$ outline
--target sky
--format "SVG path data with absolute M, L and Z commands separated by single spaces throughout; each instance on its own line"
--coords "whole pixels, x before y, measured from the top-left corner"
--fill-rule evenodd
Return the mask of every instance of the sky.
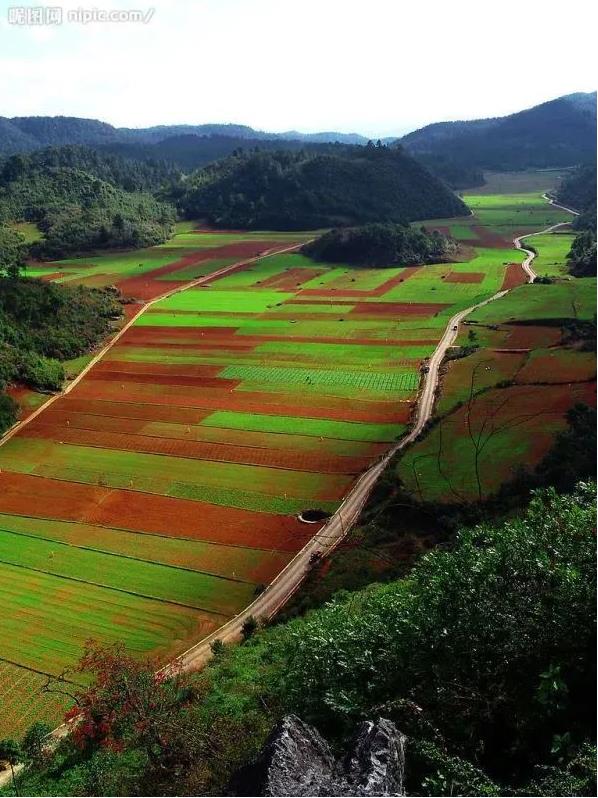
M 570 17 L 564 4 L 553 0 L 502 0 L 493 3 L 480 0 L 159 0 L 51 0 L 43 9 L 42 23 L 17 0 L 0 0 L 0 116 L 63 115 L 97 118 L 118 126 L 141 127 L 156 124 L 232 122 L 274 132 L 289 130 L 358 132 L 371 137 L 397 135 L 436 121 L 504 115 L 571 92 L 595 90 L 597 84 L 594 61 L 596 25 L 591 23 L 593 2 L 578 0 Z M 79 9 L 85 12 L 142 12 L 146 20 L 88 21 L 67 18 L 67 12 Z M 62 24 L 49 24 L 50 8 L 62 10 Z

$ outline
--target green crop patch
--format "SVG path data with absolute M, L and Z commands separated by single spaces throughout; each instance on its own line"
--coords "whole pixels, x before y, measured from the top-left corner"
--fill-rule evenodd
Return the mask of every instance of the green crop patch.
M 165 312 L 179 310 L 185 310 L 200 313 L 204 312 L 243 313 L 261 313 L 293 296 L 291 293 L 277 292 L 264 290 L 247 292 L 243 291 L 222 291 L 214 289 L 209 290 L 198 288 L 176 294 L 164 300 L 156 305 L 157 310 Z
M 103 587 L 124 590 L 129 593 L 179 604 L 224 615 L 233 614 L 251 601 L 255 585 L 247 582 L 234 581 L 198 572 L 81 548 L 69 544 L 32 537 L 17 533 L 0 530 L 0 562 L 83 582 L 88 582 Z
M 227 411 L 219 411 L 210 415 L 203 421 L 201 425 L 274 433 L 305 435 L 320 438 L 335 438 L 341 440 L 390 442 L 396 440 L 404 430 L 404 425 L 398 424 L 374 424 L 305 418 L 301 418 L 240 413 Z
M 412 370 L 401 373 L 380 373 L 369 371 L 361 372 L 341 370 L 312 369 L 259 366 L 228 366 L 218 375 L 227 379 L 238 379 L 249 382 L 253 381 L 264 384 L 272 383 L 299 386 L 303 384 L 319 386 L 335 385 L 350 386 L 356 389 L 361 389 L 379 391 L 413 391 L 417 389 L 419 382 L 419 372 Z

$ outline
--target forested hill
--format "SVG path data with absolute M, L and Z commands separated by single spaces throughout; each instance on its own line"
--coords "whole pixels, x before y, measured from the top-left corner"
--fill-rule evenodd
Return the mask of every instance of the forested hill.
M 406 222 L 423 219 L 466 215 L 469 211 L 462 201 L 442 182 L 400 148 L 381 146 L 354 147 L 338 145 L 326 153 L 312 150 L 238 153 L 198 172 L 189 179 L 187 189 L 179 199 L 181 210 L 191 218 L 205 218 L 215 225 L 256 229 L 306 229 L 375 222 Z
M 149 192 L 170 183 L 173 173 L 165 165 L 129 162 L 114 156 L 104 156 L 82 147 L 49 148 L 28 155 L 16 155 L 0 161 L 0 224 L 22 221 L 35 221 L 46 237 L 37 247 L 36 254 L 58 258 L 73 253 L 113 247 L 139 247 L 159 243 L 172 233 L 175 214 L 172 206 L 158 201 Z
M 442 122 L 429 125 L 403 137 L 399 142 L 414 155 L 441 156 L 455 163 L 495 170 L 569 166 L 588 161 L 595 156 L 596 128 L 596 93 L 568 95 L 505 117 L 461 122 Z

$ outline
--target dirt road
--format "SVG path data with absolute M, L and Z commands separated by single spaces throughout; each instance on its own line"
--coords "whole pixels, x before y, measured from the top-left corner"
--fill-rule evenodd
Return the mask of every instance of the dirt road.
M 252 604 L 212 634 L 179 656 L 175 662 L 177 666 L 187 670 L 200 668 L 211 657 L 211 645 L 217 638 L 226 644 L 240 640 L 243 624 L 250 618 L 269 619 L 284 605 L 300 586 L 309 569 L 314 555 L 328 556 L 356 522 L 376 482 L 393 456 L 414 441 L 432 416 L 436 391 L 439 383 L 439 370 L 447 351 L 457 338 L 459 325 L 465 317 L 477 309 L 506 295 L 509 290 L 502 290 L 485 300 L 459 312 L 450 319 L 443 335 L 428 362 L 417 404 L 415 420 L 410 432 L 369 468 L 357 481 L 338 509 L 325 525 L 305 546 Z M 527 254 L 522 266 L 531 284 L 537 275 L 531 265 L 537 254 L 521 245 L 522 240 L 529 236 L 552 231 L 567 224 L 563 222 L 548 227 L 543 230 L 513 238 L 513 245 Z M 549 203 L 575 214 L 573 210 L 557 204 L 549 196 L 543 195 Z

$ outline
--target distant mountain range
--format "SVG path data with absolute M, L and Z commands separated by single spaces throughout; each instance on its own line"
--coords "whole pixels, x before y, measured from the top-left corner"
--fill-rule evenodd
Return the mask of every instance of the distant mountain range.
M 481 169 L 498 169 L 544 168 L 575 165 L 595 158 L 596 126 L 596 92 L 571 94 L 505 117 L 456 122 L 432 123 L 399 139 L 383 138 L 385 145 L 397 142 L 455 188 L 482 183 Z M 304 147 L 328 147 L 335 144 L 366 145 L 369 139 L 357 133 L 324 132 L 307 134 L 296 131 L 269 133 L 238 124 L 164 125 L 141 128 L 119 128 L 98 120 L 61 116 L 53 117 L 0 117 L 0 156 L 31 151 L 47 147 L 75 144 L 110 150 L 123 156 L 140 160 L 165 160 L 188 172 L 229 155 L 237 149 L 298 150 Z
M 247 126 L 232 124 L 174 125 L 162 125 L 145 128 L 118 128 L 99 120 L 60 116 L 52 117 L 33 116 L 27 117 L 0 118 L 0 154 L 10 154 L 29 151 L 49 146 L 59 146 L 67 144 L 79 144 L 95 146 L 131 143 L 151 145 L 176 137 L 215 137 L 245 141 L 290 141 L 320 143 L 367 144 L 368 138 L 355 133 L 324 132 L 311 134 L 292 131 L 277 134 L 259 131 Z
M 406 135 L 399 140 L 401 145 L 416 157 L 445 159 L 453 163 L 486 169 L 504 169 L 541 168 L 569 166 L 596 158 L 596 92 L 570 94 L 523 111 L 499 118 L 434 123 Z

